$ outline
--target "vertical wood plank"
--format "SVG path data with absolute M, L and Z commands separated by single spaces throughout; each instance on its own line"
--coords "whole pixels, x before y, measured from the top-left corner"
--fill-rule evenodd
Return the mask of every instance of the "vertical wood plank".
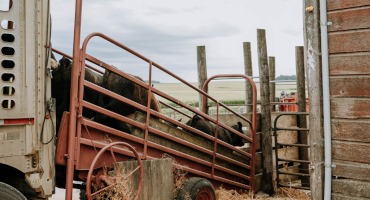
M 309 118 L 310 140 L 311 144 L 310 153 L 310 159 L 312 163 L 313 170 L 311 172 L 311 185 L 312 199 L 323 199 L 323 189 L 324 185 L 323 181 L 324 173 L 324 158 L 323 115 L 322 94 L 322 80 L 321 76 L 322 68 L 321 64 L 320 31 L 319 6 L 319 0 L 306 0 L 304 3 L 304 8 L 311 6 L 313 6 L 313 11 L 305 11 L 304 17 L 305 49 L 305 55 L 308 84 L 308 90 L 310 102 L 310 114 Z
M 205 46 L 197 46 L 197 60 L 198 78 L 198 88 L 202 90 L 204 84 L 207 79 L 207 74 L 206 55 L 206 50 Z M 202 94 L 199 94 L 199 109 L 201 109 L 202 103 Z M 207 103 L 206 113 L 208 114 L 208 105 Z M 207 90 L 208 92 L 208 89 Z
M 304 57 L 304 49 L 302 46 L 298 46 L 295 48 L 296 64 L 297 86 L 297 96 L 298 112 L 306 112 L 306 101 L 305 80 Z M 308 131 L 298 131 L 298 143 L 303 144 L 308 144 Z M 307 121 L 305 115 L 297 115 L 297 123 L 298 127 L 303 128 L 307 128 Z M 302 146 L 299 150 L 299 160 L 309 160 L 308 153 L 308 149 Z M 305 163 L 300 163 L 300 173 L 309 173 L 309 165 Z M 302 186 L 306 187 L 310 187 L 310 182 L 309 177 L 301 177 L 301 182 Z
M 175 198 L 173 193 L 174 189 L 173 179 L 174 180 L 173 172 L 172 159 L 167 158 L 163 159 L 143 160 L 142 162 L 144 174 L 143 184 L 139 200 L 159 199 L 164 200 L 171 200 Z M 116 169 L 126 175 L 134 170 L 138 165 L 137 161 L 126 161 L 117 163 Z M 134 189 L 131 191 L 136 191 L 140 180 L 139 173 L 135 172 L 132 177 L 132 185 L 129 185 Z
M 269 59 L 269 72 L 270 90 L 270 102 L 275 102 L 276 92 L 276 86 L 275 88 L 276 83 L 274 82 L 276 78 L 275 71 L 275 57 L 270 56 Z M 272 107 L 272 111 L 276 111 L 276 107 L 274 104 Z
M 335 10 L 351 8 L 359 7 L 364 6 L 368 6 L 370 5 L 370 1 L 368 0 L 328 0 L 327 3 L 328 10 Z
M 271 121 L 271 113 L 269 89 L 269 70 L 267 50 L 266 39 L 266 33 L 264 29 L 258 29 L 257 32 L 258 54 L 260 85 L 261 112 L 261 121 L 262 125 L 261 128 L 262 150 L 263 168 L 262 181 L 262 191 L 266 193 L 271 195 L 274 193 L 273 184 L 273 163 L 272 154 Z
M 249 42 L 244 42 L 243 45 L 244 59 L 244 63 L 245 75 L 252 77 L 253 75 L 252 65 L 251 48 L 251 43 Z M 246 82 L 246 87 L 245 85 L 246 91 L 245 104 L 247 105 L 246 108 L 246 112 L 249 113 L 252 111 L 252 105 L 251 107 L 253 94 L 252 87 L 247 80 Z

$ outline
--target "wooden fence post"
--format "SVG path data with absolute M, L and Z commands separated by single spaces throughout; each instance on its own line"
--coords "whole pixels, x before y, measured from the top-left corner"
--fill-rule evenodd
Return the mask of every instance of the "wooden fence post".
M 275 102 L 276 94 L 276 86 L 275 88 L 276 83 L 274 82 L 275 80 L 275 57 L 271 57 L 270 55 L 269 60 L 269 72 L 270 90 L 270 102 Z M 272 111 L 276 111 L 276 106 L 274 103 L 272 106 Z
M 205 46 L 197 46 L 197 60 L 198 78 L 198 88 L 202 90 L 204 84 L 207 79 L 207 74 L 206 55 L 206 51 Z M 199 94 L 199 109 L 201 109 L 202 105 L 202 94 Z M 208 115 L 208 102 L 207 104 L 206 112 Z M 208 92 L 208 89 L 207 90 Z
M 295 49 L 296 59 L 296 63 L 297 85 L 297 96 L 298 112 L 306 112 L 306 102 L 305 81 L 304 58 L 304 52 L 302 46 L 297 46 Z M 298 131 L 298 144 L 308 144 L 308 131 Z M 299 128 L 307 128 L 307 121 L 305 115 L 297 115 L 297 124 Z M 308 155 L 308 149 L 305 147 L 299 147 L 299 160 L 309 160 Z M 309 174 L 309 165 L 306 163 L 301 163 L 299 169 L 300 167 L 300 173 L 304 173 Z M 306 187 L 310 187 L 310 182 L 309 177 L 301 176 L 301 182 L 302 186 Z
M 258 54 L 260 85 L 261 112 L 261 130 L 262 152 L 262 162 L 263 166 L 262 183 L 262 191 L 270 195 L 274 194 L 273 179 L 273 170 L 272 147 L 272 139 L 271 135 L 272 131 L 271 124 L 271 112 L 269 90 L 269 70 L 267 50 L 266 41 L 266 34 L 264 29 L 258 29 L 257 32 Z
M 324 134 L 323 126 L 322 83 L 322 77 L 321 79 L 322 69 L 321 63 L 320 32 L 319 3 L 319 0 L 306 0 L 304 3 L 304 8 L 312 7 L 314 9 L 307 9 L 304 14 L 305 44 L 305 54 L 307 75 L 308 89 L 310 99 L 310 114 L 309 118 L 310 142 L 311 146 L 310 151 L 310 159 L 312 167 L 311 176 L 311 186 L 310 186 L 312 194 L 311 199 L 323 199 L 324 177 L 324 141 L 323 132 Z
M 251 43 L 249 42 L 243 42 L 244 62 L 245 75 L 252 77 L 253 75 L 252 65 L 251 48 Z M 253 93 L 251 84 L 247 81 L 245 81 L 246 83 L 245 87 L 246 91 L 245 98 L 246 109 L 246 113 L 250 113 L 252 110 L 252 101 Z

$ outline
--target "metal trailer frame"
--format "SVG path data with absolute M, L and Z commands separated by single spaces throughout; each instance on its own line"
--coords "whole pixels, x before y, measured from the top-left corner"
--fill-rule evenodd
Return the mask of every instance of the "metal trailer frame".
M 194 175 L 204 177 L 211 180 L 215 184 L 223 184 L 239 188 L 254 190 L 256 126 L 256 104 L 253 105 L 252 122 L 243 116 L 238 116 L 250 125 L 250 137 L 239 133 L 218 120 L 218 113 L 215 119 L 166 94 L 152 86 L 152 71 L 154 67 L 182 82 L 207 98 L 216 102 L 217 107 L 227 107 L 201 90 L 193 86 L 158 64 L 101 33 L 93 33 L 86 37 L 81 48 L 80 43 L 82 0 L 76 0 L 75 25 L 73 51 L 73 64 L 71 73 L 70 104 L 69 114 L 64 116 L 63 124 L 59 131 L 59 138 L 55 163 L 66 166 L 66 200 L 72 199 L 73 182 L 76 178 L 83 181 L 86 176 L 88 167 L 97 153 L 97 149 L 102 149 L 111 142 L 122 141 L 129 143 L 138 151 L 141 159 L 151 159 L 160 157 L 165 153 L 170 154 L 178 159 L 176 166 Z M 149 108 L 152 93 L 169 100 L 216 124 L 241 136 L 251 144 L 249 153 L 217 139 L 217 132 L 215 137 L 211 136 L 165 116 Z M 145 83 L 105 63 L 97 58 L 86 53 L 89 41 L 94 37 L 98 37 L 135 56 L 148 63 L 149 67 L 149 82 Z M 81 78 L 85 73 L 86 60 L 127 79 L 144 88 L 148 91 L 148 106 L 143 106 Z M 85 86 L 110 97 L 133 106 L 146 115 L 145 122 L 141 123 L 88 102 L 83 99 L 83 94 Z M 211 142 L 214 148 L 210 150 L 179 138 L 154 128 L 150 124 L 151 116 L 169 122 Z M 108 127 L 83 117 L 82 112 L 84 108 L 99 112 L 145 131 L 144 139 Z M 212 163 L 196 157 L 155 143 L 149 140 L 149 135 L 156 135 L 181 145 L 212 157 Z M 245 163 L 232 159 L 219 153 L 220 147 L 245 157 Z M 134 157 L 134 153 L 124 148 L 115 147 L 111 149 L 125 159 Z M 216 163 L 216 160 L 244 169 L 243 173 L 229 169 Z M 228 75 L 234 77 L 245 78 L 252 85 L 254 93 L 253 98 L 256 103 L 256 87 L 252 79 L 244 75 Z M 102 156 L 105 163 L 113 162 L 112 159 Z M 107 143 L 106 133 L 113 138 Z
M 96 149 L 100 149 L 107 145 L 103 140 L 118 141 L 124 141 L 135 147 L 139 154 L 141 159 L 149 159 L 160 158 L 163 153 L 167 153 L 177 158 L 177 162 L 184 165 L 175 166 L 192 174 L 210 179 L 220 183 L 232 185 L 238 188 L 250 189 L 254 190 L 255 156 L 256 108 L 256 104 L 254 104 L 254 114 L 252 114 L 252 122 L 232 110 L 203 91 L 194 87 L 189 83 L 168 71 L 164 68 L 122 45 L 108 37 L 100 33 L 93 33 L 86 38 L 82 49 L 82 54 L 89 61 L 123 77 L 147 89 L 150 97 L 150 93 L 153 93 L 171 101 L 201 116 L 205 119 L 215 124 L 239 135 L 250 143 L 250 152 L 245 152 L 218 139 L 217 134 L 213 137 L 170 118 L 150 109 L 150 98 L 146 107 L 85 80 L 80 78 L 79 83 L 79 93 L 77 110 L 77 114 L 74 118 L 77 124 L 77 129 L 74 137 L 76 142 L 74 145 L 74 177 L 79 177 L 82 181 L 86 175 L 88 167 L 97 153 Z M 228 110 L 250 125 L 250 137 L 241 134 L 227 126 L 218 120 L 218 114 L 215 119 L 180 101 L 152 87 L 150 78 L 149 83 L 145 83 L 121 71 L 86 53 L 85 53 L 88 42 L 92 37 L 101 37 L 138 56 L 149 63 L 149 68 L 155 67 L 169 74 L 200 93 L 205 97 L 215 101 L 218 109 L 222 107 Z M 83 91 L 85 87 L 92 89 L 135 107 L 146 115 L 145 123 L 141 123 L 115 113 L 88 102 L 83 99 Z M 142 139 L 97 123 L 82 117 L 82 110 L 86 108 L 111 116 L 116 119 L 122 121 L 140 129 L 145 130 L 145 137 Z M 151 116 L 173 124 L 184 129 L 188 130 L 213 143 L 213 148 L 212 150 L 201 147 L 152 127 L 150 123 Z M 154 134 L 208 155 L 212 157 L 212 162 L 208 162 L 164 146 L 149 141 L 150 134 Z M 63 165 L 67 164 L 64 158 L 68 155 L 66 144 L 71 145 L 67 141 L 65 136 L 69 134 L 66 121 L 70 121 L 64 118 L 58 134 L 58 143 L 56 159 L 57 164 Z M 234 160 L 218 153 L 218 145 L 240 154 L 248 158 L 244 163 Z M 217 164 L 216 160 L 222 160 L 223 162 L 232 163 L 246 169 L 245 174 L 231 170 Z M 127 157 L 133 157 L 132 153 L 122 148 L 115 147 L 113 151 Z M 84 78 L 85 64 L 82 60 L 80 68 L 80 76 Z M 224 77 L 239 77 L 251 80 L 250 78 L 244 75 L 218 75 Z M 103 158 L 107 163 L 112 162 L 108 155 Z M 210 168 L 210 172 L 204 172 L 206 167 Z M 245 180 L 240 182 L 236 181 L 238 179 Z M 251 83 L 255 91 L 254 82 Z M 93 65 L 87 67 L 94 69 Z M 80 159 L 82 154 L 85 159 Z M 215 78 L 211 77 L 208 82 Z M 107 134 L 111 135 L 104 139 Z M 227 173 L 228 176 L 220 175 Z M 226 178 L 231 175 L 232 178 Z M 90 146 L 89 150 L 85 149 Z M 54 51 L 58 53 L 62 52 Z

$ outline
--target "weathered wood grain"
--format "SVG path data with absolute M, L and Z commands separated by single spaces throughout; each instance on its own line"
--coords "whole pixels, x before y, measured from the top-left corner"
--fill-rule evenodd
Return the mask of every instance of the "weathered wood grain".
M 370 144 L 368 143 L 353 142 L 341 141 L 337 141 L 333 140 L 332 143 L 332 153 L 333 159 L 340 160 L 356 162 L 363 163 L 370 163 L 370 153 L 369 155 L 370 149 Z
M 174 180 L 173 170 L 172 159 L 167 158 L 165 159 L 144 160 L 142 161 L 144 173 L 143 182 L 143 186 L 141 191 L 140 200 L 157 199 L 170 200 L 175 198 L 173 193 L 174 189 L 173 179 Z M 137 161 L 128 161 L 124 162 L 120 162 L 115 165 L 117 171 L 121 171 L 122 175 L 126 175 L 134 170 L 138 165 Z M 132 183 L 131 187 L 134 188 L 132 191 L 136 191 L 138 186 L 139 180 L 139 173 L 133 173 Z
M 276 91 L 275 82 L 274 82 L 276 78 L 275 68 L 275 57 L 271 56 L 269 58 L 269 79 L 270 83 L 269 87 L 270 91 L 270 102 L 275 102 L 275 101 L 276 95 L 275 97 Z M 272 106 L 271 109 L 272 112 L 276 111 L 276 110 L 275 106 Z
M 368 200 L 368 198 L 365 198 L 350 196 L 337 193 L 332 193 L 332 200 Z
M 327 9 L 330 10 L 336 10 L 340 9 L 353 8 L 357 7 L 366 6 L 370 5 L 370 0 L 328 0 L 327 3 Z
M 328 46 L 329 44 L 329 53 L 344 53 L 363 52 L 370 51 L 370 30 L 366 29 L 365 30 L 353 31 L 344 32 L 336 33 L 329 33 Z
M 328 27 L 328 31 L 331 32 L 335 31 L 352 30 L 370 28 L 370 7 L 364 7 L 358 9 L 344 10 L 333 12 L 328 13 L 328 19 L 332 24 Z
M 198 79 L 198 88 L 202 90 L 204 84 L 207 79 L 207 73 L 206 54 L 206 47 L 204 46 L 197 46 L 197 61 Z M 202 99 L 203 95 L 201 94 L 199 94 L 199 106 L 200 110 L 202 106 Z M 207 106 L 206 113 L 208 113 L 208 108 Z
M 268 58 L 266 40 L 266 31 L 263 29 L 258 29 L 257 32 L 258 59 L 259 68 L 260 86 L 261 112 L 261 124 L 262 122 L 261 131 L 262 144 L 263 172 L 263 176 L 262 191 L 270 195 L 274 193 L 273 184 L 273 167 L 272 154 L 271 125 L 271 111 L 269 95 L 269 73 Z
M 323 124 L 322 86 L 322 82 L 321 75 L 322 77 L 321 54 L 320 31 L 320 26 L 319 9 L 315 9 L 311 12 L 305 12 L 304 16 L 304 20 L 305 42 L 304 46 L 307 74 L 308 90 L 310 101 L 310 117 L 309 115 L 310 142 L 315 145 L 314 148 L 310 148 L 310 159 L 315 169 L 311 174 L 311 193 L 312 191 L 311 199 L 323 199 L 323 189 L 324 184 L 323 180 L 324 174 L 324 163 Z M 315 8 L 319 8 L 319 0 L 304 0 L 304 7 L 312 6 Z
M 346 54 L 330 55 L 329 57 L 330 75 L 356 75 L 360 74 L 364 75 L 366 74 L 370 74 L 370 54 L 369 52 L 365 52 L 363 53 L 356 53 Z
M 251 50 L 251 43 L 249 42 L 245 42 L 243 43 L 244 61 L 244 65 L 245 75 L 252 77 L 253 75 L 252 61 Z M 253 94 L 252 87 L 250 83 L 246 81 L 246 94 L 245 92 L 246 98 L 246 104 L 248 105 L 252 104 L 253 98 Z M 246 111 L 247 113 L 252 112 L 252 106 L 246 106 L 247 110 Z
M 370 164 L 361 163 L 349 162 L 350 161 L 333 160 L 333 164 L 335 164 L 335 166 L 333 169 L 333 176 L 341 178 L 349 178 L 353 179 L 370 181 Z
M 370 97 L 370 76 L 341 76 L 339 77 L 331 77 L 330 80 L 330 91 L 331 97 Z
M 333 179 L 332 182 L 332 192 L 335 193 L 339 193 L 341 194 L 350 196 L 355 197 L 370 198 L 370 189 L 369 191 L 370 186 L 370 182 L 361 181 L 349 179 Z
M 334 118 L 353 119 L 370 118 L 370 99 L 366 98 L 367 99 L 355 98 L 332 98 L 331 101 L 331 117 Z
M 306 112 L 306 90 L 305 86 L 306 80 L 305 82 L 304 49 L 302 46 L 296 46 L 295 50 L 296 62 L 297 85 L 297 95 L 298 99 L 297 100 L 298 112 Z M 300 128 L 307 128 L 307 115 L 297 115 L 297 126 Z M 308 131 L 299 131 L 298 138 L 298 144 L 308 144 Z M 299 160 L 309 160 L 309 148 L 299 148 Z M 309 177 L 302 176 L 301 179 L 302 186 L 306 187 L 310 187 L 310 182 Z M 305 163 L 301 163 L 300 173 L 308 172 L 309 168 L 309 165 Z
M 332 119 L 331 127 L 332 129 L 332 139 L 337 140 L 355 141 L 360 142 L 370 142 L 370 120 L 357 120 L 337 119 Z

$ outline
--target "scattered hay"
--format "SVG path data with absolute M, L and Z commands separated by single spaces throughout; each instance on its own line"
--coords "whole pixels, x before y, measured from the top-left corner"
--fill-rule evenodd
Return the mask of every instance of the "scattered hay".
M 183 184 L 188 178 L 186 177 L 187 173 L 181 168 L 175 167 L 175 165 L 180 166 L 182 166 L 177 162 L 176 162 L 175 158 L 167 154 L 163 154 L 162 157 L 163 158 L 168 158 L 172 159 L 173 164 L 172 164 L 174 179 L 174 196 L 176 197 L 179 192 L 180 191 Z
M 253 199 L 253 193 L 248 191 L 239 191 L 239 192 L 235 190 L 226 190 L 225 188 L 221 187 L 220 188 L 216 190 L 216 198 L 219 200 L 238 200 Z
M 309 200 L 310 198 L 306 193 L 300 190 L 295 189 L 291 188 L 280 188 L 278 189 L 276 194 L 272 197 L 267 194 L 260 192 L 254 195 L 251 191 L 239 191 L 239 192 L 235 190 L 227 190 L 221 187 L 222 188 L 217 189 L 216 192 L 216 196 L 218 200 L 293 200 L 291 199 L 298 200 Z
M 277 194 L 282 196 L 287 197 L 290 199 L 307 200 L 311 199 L 310 198 L 309 195 L 305 192 L 304 191 L 292 188 L 286 188 L 282 187 L 277 189 Z
M 124 174 L 117 172 L 119 170 L 115 170 L 108 174 L 110 176 L 102 181 L 108 186 L 102 191 L 93 196 L 92 195 L 92 199 L 97 200 L 104 200 L 108 199 L 113 200 L 132 200 L 136 194 L 136 193 L 132 192 L 134 191 L 133 186 L 132 176 L 128 177 Z
M 222 187 L 216 190 L 216 196 L 217 200 L 310 200 L 309 195 L 305 192 L 297 189 L 289 188 L 275 188 L 276 194 L 272 197 L 267 194 L 260 192 L 254 195 L 252 191 L 241 190 L 237 191 L 238 190 L 228 190 Z M 174 185 L 174 195 L 176 199 L 178 193 L 183 192 L 182 187 L 183 183 L 189 178 L 186 177 L 187 173 L 182 169 L 178 167 L 182 165 L 179 165 L 174 158 L 167 154 L 163 154 L 162 158 L 171 158 L 173 161 Z M 190 196 L 189 199 L 190 200 Z

